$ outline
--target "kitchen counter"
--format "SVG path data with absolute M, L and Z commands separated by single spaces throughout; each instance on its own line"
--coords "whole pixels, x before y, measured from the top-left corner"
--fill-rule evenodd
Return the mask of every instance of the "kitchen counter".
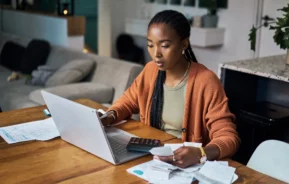
M 289 65 L 286 64 L 286 55 L 279 55 L 274 56 L 245 60 L 241 60 L 233 62 L 223 63 L 219 64 L 219 76 L 222 82 L 224 89 L 229 101 L 228 101 L 230 110 L 236 117 L 236 124 L 238 133 L 242 143 L 234 159 L 244 164 L 247 163 L 257 146 L 262 142 L 269 139 L 276 139 L 289 143 L 289 134 L 288 113 L 284 113 L 289 111 Z
M 224 69 L 228 69 L 237 71 L 250 74 L 268 78 L 289 82 L 289 65 L 286 65 L 286 55 L 278 55 L 276 56 L 272 56 L 268 57 L 260 58 L 246 60 L 234 61 L 236 62 L 221 63 L 219 66 L 219 78 L 221 75 L 221 70 Z

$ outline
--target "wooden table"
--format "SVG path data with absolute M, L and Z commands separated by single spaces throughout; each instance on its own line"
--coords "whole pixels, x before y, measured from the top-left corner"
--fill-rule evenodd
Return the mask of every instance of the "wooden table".
M 8 144 L 0 137 L 0 183 L 6 184 L 19 183 L 27 183 L 31 184 L 36 183 L 121 183 L 146 183 L 145 181 L 126 172 L 126 169 L 141 163 L 151 160 L 153 156 L 149 155 L 117 166 L 115 166 L 66 142 L 59 138 L 49 141 L 42 142 L 40 141 L 35 141 L 13 144 Z M 0 113 L 0 127 L 32 121 L 39 120 L 46 118 L 42 112 L 45 106 L 36 107 Z M 126 123 L 117 127 L 131 133 L 146 138 L 150 138 L 159 139 L 163 142 L 179 142 L 181 141 L 170 135 L 136 121 L 131 120 Z M 270 177 L 254 171 L 239 163 L 229 160 L 230 165 L 237 168 L 236 172 L 239 177 L 237 183 L 268 183 L 273 184 L 278 183 L 282 183 Z M 80 98 L 77 102 L 96 109 L 104 107 L 92 101 Z

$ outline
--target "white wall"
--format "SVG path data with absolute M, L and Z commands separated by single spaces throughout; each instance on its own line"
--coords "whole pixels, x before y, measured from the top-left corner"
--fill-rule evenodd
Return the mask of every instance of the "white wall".
M 126 0 L 98 0 L 98 34 L 98 54 L 104 56 L 111 56 L 115 57 L 117 56 L 116 47 L 115 45 L 117 37 L 120 33 L 124 32 L 125 26 L 125 16 L 126 18 L 125 6 L 127 5 Z
M 68 46 L 73 49 L 82 51 L 84 47 L 84 35 L 80 35 L 82 36 L 69 36 L 67 40 L 67 46 Z
M 224 62 L 234 61 L 235 60 L 252 58 L 253 57 L 248 40 L 248 33 L 252 26 L 255 21 L 256 15 L 256 1 L 248 0 L 228 0 L 228 9 L 222 9 L 218 12 L 219 18 L 219 22 L 218 26 L 226 29 L 225 37 L 225 41 L 224 45 L 220 47 L 210 48 L 200 48 L 194 47 L 193 50 L 199 62 L 205 65 L 210 69 L 217 73 L 219 63 Z M 132 18 L 136 17 L 143 18 L 143 17 L 150 18 L 156 13 L 162 10 L 167 9 L 174 9 L 181 12 L 186 16 L 195 16 L 207 14 L 207 10 L 193 7 L 189 7 L 169 5 L 148 4 L 146 5 L 141 1 L 137 1 L 139 4 L 134 7 L 126 6 L 127 8 L 126 12 L 129 12 L 126 17 Z M 142 13 L 141 9 L 146 9 L 150 13 Z M 130 10 L 134 10 L 135 14 L 133 16 Z M 144 38 L 143 44 L 146 45 L 146 41 Z M 131 2 L 132 0 L 126 0 Z M 138 43 L 140 42 L 138 37 Z
M 114 2 L 112 8 L 113 11 L 112 16 L 113 17 L 112 21 L 112 41 L 113 39 L 112 46 L 112 56 L 116 57 L 117 56 L 116 45 L 116 40 L 119 34 L 123 32 L 125 29 L 125 23 L 126 13 L 124 12 L 126 8 L 127 2 L 126 4 L 126 0 L 114 0 Z M 117 17 L 117 19 L 115 18 L 114 17 Z M 119 31 L 120 29 L 121 31 L 121 32 Z
M 98 41 L 98 54 L 102 56 L 112 56 L 112 29 L 111 24 L 112 26 L 111 18 L 112 20 L 112 15 L 111 0 L 98 0 L 98 29 L 97 33 Z M 122 30 L 119 30 L 119 32 L 122 32 Z
M 67 33 L 67 23 L 66 19 L 46 16 L 28 13 L 11 10 L 3 10 L 3 32 L 7 32 L 13 34 L 30 38 L 35 38 L 48 40 L 52 44 L 57 45 L 68 46 L 67 38 L 68 40 Z
M 249 31 L 255 22 L 256 15 L 255 14 L 255 6 L 256 1 L 248 0 L 229 0 L 229 6 L 227 10 L 223 10 L 219 12 L 219 27 L 223 27 L 226 29 L 225 36 L 225 42 L 223 46 L 219 48 L 204 49 L 198 48 L 193 48 L 197 57 L 201 63 L 205 65 L 210 69 L 217 73 L 219 63 L 226 62 L 243 59 L 248 59 L 253 57 L 253 53 L 250 49 L 250 44 L 248 38 Z
M 30 38 L 42 39 L 46 40 L 50 42 L 50 44 L 63 46 L 72 48 L 78 50 L 83 50 L 84 46 L 84 35 L 76 36 L 68 36 L 67 23 L 67 19 L 54 16 L 48 16 L 30 13 L 23 12 L 12 10 L 0 9 L 0 27 L 2 24 L 1 31 L 16 35 L 25 37 Z M 3 14 L 3 20 L 1 17 Z
M 223 46 L 214 48 L 193 48 L 194 51 L 200 63 L 204 64 L 210 69 L 217 73 L 219 63 L 232 61 L 242 59 L 247 59 L 253 57 L 248 40 L 248 34 L 256 18 L 256 5 L 257 1 L 247 0 L 228 0 L 228 9 L 223 9 L 218 12 L 219 18 L 219 27 L 223 27 L 226 29 L 225 38 L 225 43 Z M 109 6 L 105 7 L 114 12 L 109 14 L 111 21 L 111 27 L 99 34 L 99 41 L 101 37 L 111 35 L 110 39 L 103 39 L 99 43 L 99 49 L 105 44 L 111 43 L 111 47 L 103 48 L 105 50 L 109 50 L 110 56 L 115 56 L 115 40 L 116 36 L 124 31 L 124 23 L 126 18 L 150 18 L 159 11 L 166 9 L 174 9 L 180 11 L 187 16 L 203 15 L 207 13 L 207 9 L 201 9 L 193 7 L 188 7 L 169 5 L 145 4 L 143 0 L 99 0 L 99 2 L 110 2 Z M 138 45 L 143 47 L 146 52 L 146 38 L 135 37 Z M 101 10 L 107 17 L 107 9 L 99 9 L 99 20 L 101 20 Z M 108 26 L 103 23 L 98 26 Z M 149 60 L 148 56 L 146 60 Z

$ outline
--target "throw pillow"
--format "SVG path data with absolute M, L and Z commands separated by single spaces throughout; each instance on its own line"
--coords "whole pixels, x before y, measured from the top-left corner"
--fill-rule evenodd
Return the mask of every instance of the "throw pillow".
M 85 78 L 92 70 L 94 66 L 95 62 L 91 60 L 75 60 L 69 62 L 56 71 L 47 81 L 46 83 L 46 87 L 56 86 L 66 84 L 78 82 Z
M 5 67 L 11 70 L 15 71 L 19 71 L 22 58 L 25 51 L 25 47 L 11 41 L 7 41 L 4 46 L 1 52 L 0 59 L 0 64 Z
M 31 78 L 26 81 L 26 84 L 33 85 L 44 86 L 46 83 L 48 79 L 55 71 L 56 70 L 50 67 L 45 65 L 40 65 L 42 66 L 38 66 L 37 70 L 34 70 L 31 75 Z
M 39 65 L 43 65 L 45 64 L 47 59 L 50 52 L 50 45 L 47 41 L 43 40 L 37 40 L 35 39 L 30 42 L 29 43 L 26 49 L 22 59 L 20 67 L 21 67 L 21 72 L 25 73 L 26 74 L 31 74 L 32 71 L 36 69 Z

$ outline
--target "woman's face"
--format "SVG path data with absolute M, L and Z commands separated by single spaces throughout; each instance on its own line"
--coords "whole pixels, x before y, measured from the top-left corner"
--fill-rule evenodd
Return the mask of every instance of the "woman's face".
M 148 46 L 148 51 L 152 59 L 156 64 L 158 66 L 159 70 L 163 70 L 163 71 L 172 69 L 177 63 L 183 59 L 182 51 L 186 48 L 186 41 L 184 40 L 182 41 L 180 37 L 176 32 L 176 31 L 166 24 L 153 24 L 149 27 L 148 32 L 147 38 Z

